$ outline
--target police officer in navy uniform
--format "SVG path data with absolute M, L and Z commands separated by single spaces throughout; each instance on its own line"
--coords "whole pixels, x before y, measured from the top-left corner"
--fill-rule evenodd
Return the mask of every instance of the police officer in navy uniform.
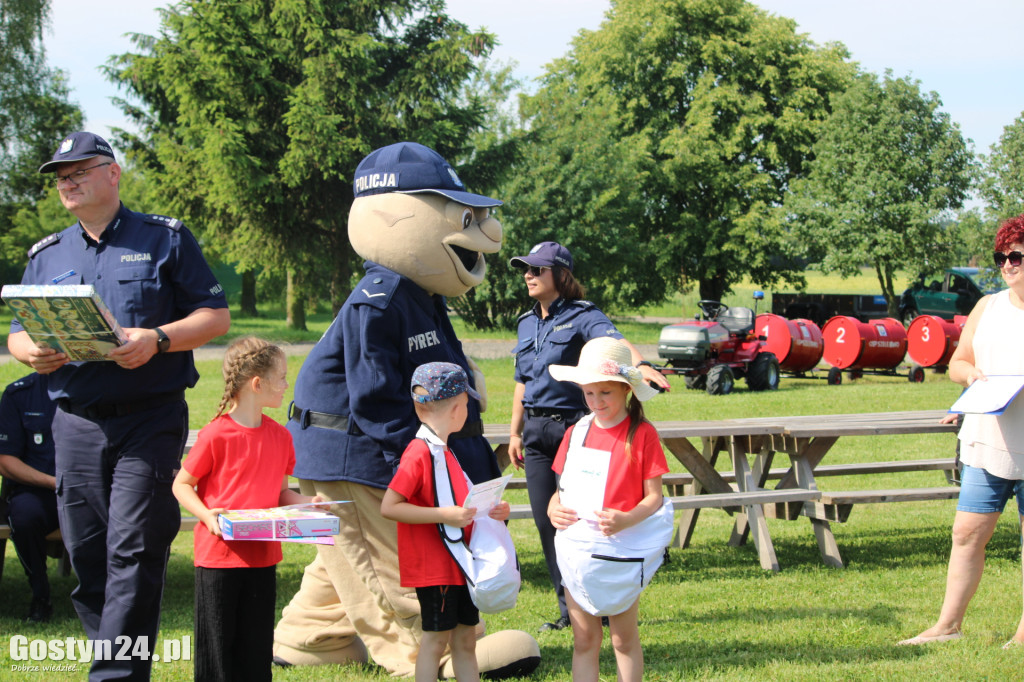
M 11 529 L 11 539 L 28 578 L 32 595 L 27 620 L 34 622 L 47 622 L 52 614 L 49 582 L 46 572 L 47 543 L 46 536 L 58 528 L 54 450 L 51 426 L 56 406 L 47 393 L 46 379 L 36 372 L 7 385 L 0 400 L 0 474 L 5 480 L 4 487 L 7 500 L 7 520 Z
M 93 285 L 127 335 L 127 342 L 108 353 L 109 361 L 72 362 L 62 353 L 34 344 L 15 317 L 7 345 L 14 357 L 48 377 L 49 394 L 58 404 L 52 428 L 56 450 L 56 488 L 61 529 L 79 582 L 72 599 L 88 638 L 131 643 L 129 660 L 93 661 L 89 679 L 148 679 L 157 632 L 164 576 L 171 543 L 180 525 L 180 513 L 170 488 L 188 434 L 188 414 L 183 392 L 198 380 L 191 350 L 228 331 L 230 318 L 224 293 L 203 257 L 196 239 L 177 219 L 130 212 L 119 200 L 120 168 L 107 141 L 93 133 L 77 132 L 64 139 L 41 173 L 54 173 L 62 203 L 79 221 L 32 246 L 22 284 Z
M 554 548 L 554 530 L 546 510 L 558 484 L 551 466 L 566 430 L 585 414 L 587 408 L 578 385 L 554 380 L 548 372 L 548 365 L 576 365 L 584 343 L 594 338 L 607 336 L 621 340 L 630 350 L 633 363 L 638 365 L 645 379 L 668 391 L 668 381 L 648 363 L 644 362 L 639 350 L 625 339 L 603 312 L 584 298 L 585 291 L 573 276 L 573 258 L 569 250 L 560 244 L 548 241 L 535 245 L 527 256 L 510 258 L 509 264 L 523 272 L 529 296 L 536 301 L 532 309 L 519 317 L 515 373 L 509 453 L 515 467 L 525 466 L 529 499 L 550 577 L 555 588 L 560 610 L 559 619 L 541 625 L 540 630 L 560 630 L 570 625 L 561 577 Z

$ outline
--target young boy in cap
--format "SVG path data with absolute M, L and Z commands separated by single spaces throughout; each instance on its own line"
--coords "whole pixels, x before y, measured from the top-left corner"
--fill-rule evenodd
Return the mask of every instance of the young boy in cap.
M 454 363 L 434 362 L 418 366 L 412 376 L 411 395 L 420 426 L 415 438 L 403 452 L 397 471 L 384 495 L 381 506 L 381 515 L 397 522 L 399 563 L 402 587 L 415 587 L 421 609 L 423 637 L 415 666 L 416 682 L 437 680 L 441 657 L 449 644 L 456 680 L 463 681 L 480 679 L 475 653 L 476 631 L 479 615 L 458 566 L 447 550 L 436 526 L 444 524 L 466 529 L 467 538 L 476 509 L 459 506 L 437 507 L 434 486 L 434 466 L 447 466 L 456 505 L 462 504 L 471 484 L 447 444 L 448 437 L 462 428 L 465 423 L 469 396 L 479 400 L 479 394 L 470 386 L 464 368 Z M 509 517 L 509 504 L 503 501 L 489 512 L 490 517 L 503 521 Z

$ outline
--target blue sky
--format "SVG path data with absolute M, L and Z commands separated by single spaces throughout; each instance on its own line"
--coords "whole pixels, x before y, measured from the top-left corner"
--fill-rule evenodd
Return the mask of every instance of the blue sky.
M 763 0 L 755 3 L 770 12 L 797 20 L 799 32 L 807 32 L 816 43 L 842 41 L 862 67 L 880 74 L 889 67 L 897 77 L 908 75 L 921 81 L 924 90 L 938 92 L 945 110 L 975 144 L 975 151 L 986 154 L 1005 128 L 1024 112 L 1024 42 L 1019 33 L 1024 24 L 1024 0 L 886 0 Z M 68 72 L 73 97 L 85 110 L 89 129 L 106 136 L 111 126 L 126 126 L 109 98 L 121 95 L 98 71 L 110 55 L 131 51 L 131 46 L 124 34 L 131 32 L 155 34 L 160 23 L 155 8 L 168 4 L 158 0 L 103 0 L 94 4 L 77 0 L 52 0 L 52 26 L 45 39 L 50 64 Z M 544 65 L 567 52 L 573 36 L 581 29 L 597 29 L 610 3 L 605 0 L 448 0 L 449 13 L 472 27 L 484 26 L 496 34 L 502 44 L 493 56 L 500 61 L 516 60 L 520 76 L 531 79 L 542 74 Z

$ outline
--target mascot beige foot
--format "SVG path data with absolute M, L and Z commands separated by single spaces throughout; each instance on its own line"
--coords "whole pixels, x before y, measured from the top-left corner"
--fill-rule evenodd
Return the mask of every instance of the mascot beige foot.
M 476 644 L 476 656 L 481 676 L 491 679 L 503 679 L 511 677 L 520 677 L 531 674 L 540 664 L 540 651 L 539 646 L 534 638 L 525 632 L 516 630 L 505 630 L 480 638 Z M 441 679 L 456 679 L 450 659 L 441 667 L 440 674 Z
M 276 642 L 273 651 L 275 662 L 282 665 L 325 665 L 330 664 L 339 665 L 366 664 L 369 660 L 367 649 L 360 639 L 354 638 L 353 642 L 345 647 L 319 651 L 315 650 L 297 649 Z

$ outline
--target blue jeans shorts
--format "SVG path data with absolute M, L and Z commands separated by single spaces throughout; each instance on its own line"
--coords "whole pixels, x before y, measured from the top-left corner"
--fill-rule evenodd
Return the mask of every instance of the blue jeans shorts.
M 961 479 L 961 486 L 957 510 L 978 513 L 1001 513 L 1009 499 L 1016 496 L 1019 515 L 1024 515 L 1024 480 L 1005 479 L 991 474 L 985 470 L 964 464 Z

